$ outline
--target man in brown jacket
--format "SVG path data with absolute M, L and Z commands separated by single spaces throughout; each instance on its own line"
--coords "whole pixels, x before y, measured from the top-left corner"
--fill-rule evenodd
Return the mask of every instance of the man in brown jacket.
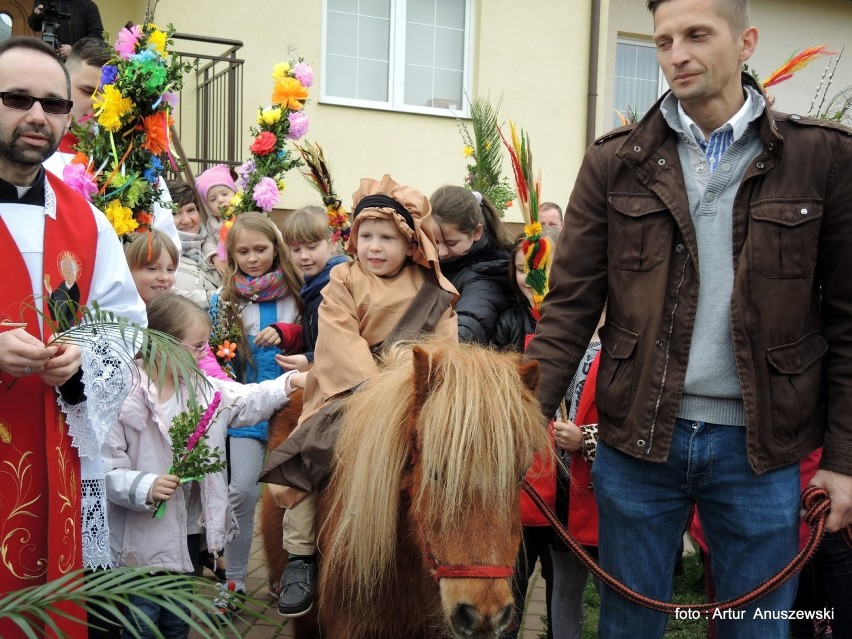
M 603 347 L 596 392 L 601 440 L 592 475 L 600 514 L 600 559 L 604 568 L 644 595 L 665 599 L 671 596 L 671 577 L 679 540 L 695 503 L 710 544 L 718 600 L 740 595 L 779 570 L 797 551 L 799 459 L 823 444 L 822 468 L 812 482 L 827 489 L 832 501 L 830 531 L 852 523 L 852 134 L 842 126 L 769 111 L 759 87 L 740 70 L 757 45 L 757 30 L 748 26 L 748 0 L 649 0 L 659 61 L 671 89 L 639 123 L 604 135 L 588 150 L 569 202 L 543 316 L 526 356 L 542 363 L 540 402 L 546 415 L 554 414 L 607 300 L 607 321 L 600 331 Z M 720 637 L 785 637 L 788 622 L 762 613 L 790 608 L 796 585 L 789 582 L 730 620 L 720 620 Z M 604 588 L 601 610 L 601 637 L 662 637 L 667 617 L 642 609 Z

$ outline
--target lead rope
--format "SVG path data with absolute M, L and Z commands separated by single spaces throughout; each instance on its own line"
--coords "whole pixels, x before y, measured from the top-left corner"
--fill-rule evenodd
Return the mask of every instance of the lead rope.
M 745 606 L 775 589 L 794 574 L 799 571 L 815 552 L 825 532 L 825 528 L 830 508 L 830 501 L 827 493 L 822 489 L 815 486 L 809 486 L 802 492 L 802 503 L 805 510 L 805 520 L 811 529 L 810 535 L 804 547 L 781 571 L 752 590 L 738 597 L 721 602 L 710 602 L 698 604 L 685 604 L 659 601 L 636 592 L 604 571 L 573 536 L 569 533 L 535 489 L 524 479 L 521 486 L 548 521 L 550 525 L 591 573 L 627 600 L 652 610 L 672 615 L 677 611 L 692 610 L 707 615 L 711 613 Z M 847 545 L 852 548 L 852 532 L 848 527 L 843 529 L 843 538 Z

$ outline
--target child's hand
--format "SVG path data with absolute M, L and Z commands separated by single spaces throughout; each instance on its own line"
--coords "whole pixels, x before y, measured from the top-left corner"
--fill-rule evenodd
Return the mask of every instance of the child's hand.
M 297 370 L 302 372 L 307 371 L 310 366 L 310 363 L 305 355 L 283 355 L 279 354 L 275 356 L 276 363 L 285 371 Z
M 216 270 L 220 276 L 224 276 L 226 272 L 227 266 L 226 262 L 222 260 L 215 254 L 212 258 L 212 262 Z
M 279 345 L 281 341 L 280 333 L 270 326 L 267 326 L 258 333 L 254 341 L 256 345 L 260 347 L 275 346 Z
M 583 445 L 583 436 L 579 427 L 570 421 L 554 421 L 553 429 L 555 441 L 560 448 L 569 452 L 574 452 L 580 450 Z
M 304 389 L 306 384 L 307 372 L 299 372 L 290 377 L 289 382 L 292 387 L 296 388 L 300 388 Z
M 149 492 L 149 501 L 154 502 L 167 501 L 172 497 L 180 484 L 179 478 L 174 475 L 159 475 L 154 481 Z

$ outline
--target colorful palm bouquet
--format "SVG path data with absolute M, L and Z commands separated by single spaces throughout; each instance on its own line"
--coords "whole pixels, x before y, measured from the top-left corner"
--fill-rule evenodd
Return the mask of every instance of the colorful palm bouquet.
M 350 224 L 347 213 L 335 191 L 331 174 L 321 146 L 317 143 L 306 142 L 303 146 L 297 146 L 305 165 L 302 174 L 321 196 L 326 209 L 329 227 L 331 231 L 330 242 L 339 244 L 341 249 L 345 251 L 350 233 Z
M 200 481 L 205 475 L 221 471 L 228 466 L 223 457 L 224 452 L 217 448 L 211 450 L 205 437 L 221 400 L 221 394 L 217 390 L 211 402 L 202 415 L 198 406 L 192 407 L 174 417 L 169 432 L 172 442 L 173 460 L 169 473 L 179 477 L 181 484 L 191 481 Z M 163 518 L 167 502 L 163 501 L 158 503 L 153 517 Z
M 232 302 L 222 300 L 220 296 L 216 296 L 215 301 L 209 311 L 212 328 L 209 343 L 214 354 L 223 370 L 233 378 L 237 378 L 233 361 L 237 354 L 238 346 L 243 337 L 240 322 L 236 321 L 242 311 L 242 307 L 235 309 L 235 312 L 228 312 L 233 306 Z
M 307 133 L 309 125 L 308 116 L 302 111 L 308 99 L 308 88 L 313 84 L 313 72 L 308 64 L 299 58 L 276 64 L 273 69 L 274 86 L 270 106 L 258 108 L 257 126 L 250 129 L 254 139 L 250 147 L 251 157 L 237 169 L 239 190 L 233 198 L 231 208 L 224 214 L 228 219 L 243 212 L 257 210 L 268 213 L 277 205 L 281 193 L 285 188 L 284 173 L 301 164 L 300 156 L 287 148 L 288 141 L 298 140 Z
M 172 115 L 185 73 L 191 69 L 191 65 L 170 54 L 174 29 L 170 24 L 164 32 L 152 23 L 122 29 L 117 37 L 112 58 L 102 69 L 100 85 L 93 96 L 94 114 L 91 123 L 75 123 L 71 128 L 79 141 L 75 149 L 79 152 L 64 171 L 64 180 L 105 213 L 119 237 L 129 240 L 128 233 L 149 231 L 153 220 L 153 206 L 160 201 L 159 179 L 167 161 L 177 171 L 177 166 L 170 150 L 170 127 L 173 122 Z
M 538 219 L 538 208 L 540 196 L 540 177 L 533 177 L 531 148 L 528 134 L 523 129 L 519 132 L 510 120 L 510 142 L 500 133 L 509 154 L 517 187 L 519 205 L 525 221 L 524 233 L 525 237 L 522 246 L 525 256 L 526 283 L 533 289 L 533 299 L 532 310 L 535 317 L 539 319 L 540 307 L 549 289 L 548 277 L 553 251 L 552 241 L 542 234 L 542 226 Z

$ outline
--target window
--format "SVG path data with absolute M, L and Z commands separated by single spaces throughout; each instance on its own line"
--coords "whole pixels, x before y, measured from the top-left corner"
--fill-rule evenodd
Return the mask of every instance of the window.
M 665 90 L 665 83 L 656 59 L 656 49 L 652 42 L 619 39 L 617 43 L 615 78 L 615 97 L 612 123 L 615 128 L 622 125 L 618 112 L 627 117 L 628 112 L 634 112 L 637 118 L 641 118 Z
M 469 91 L 471 71 L 471 48 L 472 0 L 325 0 L 324 59 L 322 82 L 322 101 L 328 103 L 444 115 L 468 114 L 465 96 Z
M 13 21 L 11 15 L 3 11 L 0 15 L 0 41 L 3 41 L 11 37 L 12 33 Z

